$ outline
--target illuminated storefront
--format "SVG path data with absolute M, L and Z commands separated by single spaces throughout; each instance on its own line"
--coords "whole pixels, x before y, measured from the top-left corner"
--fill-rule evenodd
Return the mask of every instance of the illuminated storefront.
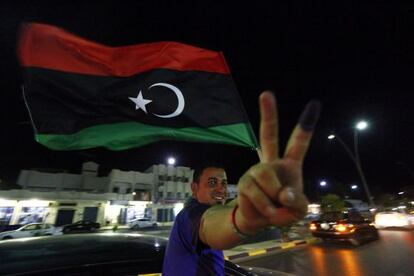
M 321 206 L 318 204 L 309 204 L 308 207 L 308 214 L 312 214 L 315 215 L 320 214 L 321 210 Z
M 121 224 L 125 224 L 134 219 L 147 218 L 152 218 L 152 208 L 150 207 L 151 203 L 150 201 L 125 201 L 111 200 L 113 201 L 108 201 L 105 207 L 105 224 L 113 224 L 117 223 Z
M 134 219 L 148 218 L 152 219 L 152 210 L 153 209 L 149 208 L 151 202 L 149 201 L 130 201 L 127 210 L 127 222 L 128 222 Z
M 6 225 L 10 224 L 14 210 L 14 206 L 16 205 L 17 201 L 13 200 L 8 200 L 0 199 L 0 225 Z
M 18 204 L 17 204 L 20 210 L 18 215 L 17 217 L 17 221 L 14 222 L 17 224 L 22 224 L 35 223 L 44 222 L 46 219 L 48 215 L 49 211 L 49 201 L 39 200 L 33 199 L 31 200 L 27 200 L 19 201 Z

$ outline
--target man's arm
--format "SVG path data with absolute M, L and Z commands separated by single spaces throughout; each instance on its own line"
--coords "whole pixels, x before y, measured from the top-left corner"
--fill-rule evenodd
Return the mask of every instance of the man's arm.
M 234 206 L 223 205 L 215 205 L 207 210 L 203 215 L 200 225 L 199 234 L 200 239 L 206 244 L 210 246 L 211 248 L 224 250 L 235 246 L 240 243 L 241 239 L 234 231 L 231 226 L 231 216 Z
M 248 235 L 255 234 L 269 225 L 284 226 L 300 219 L 306 214 L 308 202 L 303 190 L 302 164 L 312 136 L 313 130 L 319 115 L 319 104 L 314 102 L 307 105 L 299 120 L 290 138 L 283 156 L 279 157 L 277 111 L 274 96 L 269 92 L 264 92 L 260 97 L 261 122 L 260 127 L 260 141 L 263 157 L 261 162 L 250 168 L 240 179 L 238 183 L 238 198 L 225 205 L 216 205 L 208 209 L 202 216 L 199 231 L 199 237 L 204 243 L 215 249 L 227 249 L 239 244 L 241 239 L 239 234 L 234 230 L 235 224 L 239 231 Z M 236 204 L 237 206 L 234 222 L 231 216 Z

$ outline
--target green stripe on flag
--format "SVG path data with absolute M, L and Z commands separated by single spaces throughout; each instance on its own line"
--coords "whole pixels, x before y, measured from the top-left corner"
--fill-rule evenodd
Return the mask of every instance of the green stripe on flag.
M 185 128 L 159 127 L 160 126 L 147 125 L 135 122 L 123 122 L 125 123 L 106 124 L 89 127 L 73 134 L 35 134 L 36 141 L 54 150 L 74 150 L 85 149 L 102 146 L 112 150 L 122 150 L 142 146 L 154 142 L 164 140 L 182 140 L 190 142 L 197 142 L 220 143 L 256 148 L 257 143 L 249 124 L 241 123 L 228 125 L 216 126 L 208 128 L 191 127 Z

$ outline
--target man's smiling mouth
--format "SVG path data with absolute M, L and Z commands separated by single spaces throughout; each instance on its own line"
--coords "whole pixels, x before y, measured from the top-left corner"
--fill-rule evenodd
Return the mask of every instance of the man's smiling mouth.
M 212 198 L 217 201 L 221 201 L 225 199 L 225 196 L 223 195 L 218 194 L 214 194 L 213 193 Z

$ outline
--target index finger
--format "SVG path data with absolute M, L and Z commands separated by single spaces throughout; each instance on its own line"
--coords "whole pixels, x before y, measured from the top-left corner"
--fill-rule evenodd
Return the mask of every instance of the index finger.
M 314 129 L 319 117 L 321 106 L 320 102 L 316 101 L 310 101 L 307 105 L 300 117 L 299 122 L 295 128 L 288 142 L 284 156 L 286 158 L 294 160 L 302 163 L 305 157 L 307 151 L 309 147 L 312 136 Z
M 273 94 L 270 91 L 266 91 L 261 94 L 259 99 L 260 107 L 261 118 L 260 127 L 260 143 L 262 151 L 262 158 L 261 162 L 265 163 L 269 163 L 279 158 L 279 152 L 278 129 L 278 122 L 277 113 L 276 100 Z

